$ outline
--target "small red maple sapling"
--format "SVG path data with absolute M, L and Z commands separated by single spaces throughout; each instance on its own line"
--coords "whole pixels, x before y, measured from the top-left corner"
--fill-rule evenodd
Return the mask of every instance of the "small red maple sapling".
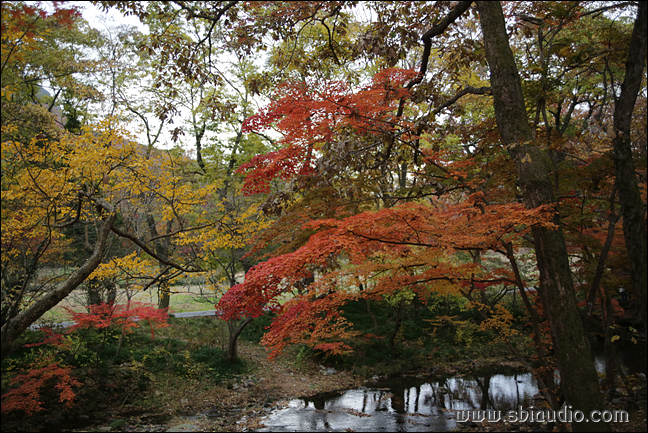
M 76 323 L 70 328 L 70 332 L 80 328 L 102 328 L 113 327 L 119 330 L 124 330 L 127 334 L 133 328 L 138 326 L 137 321 L 147 321 L 150 327 L 151 333 L 151 338 L 155 339 L 154 330 L 170 326 L 167 322 L 168 317 L 168 313 L 166 309 L 158 309 L 152 305 L 136 302 L 132 302 L 126 305 L 102 303 L 88 306 L 88 312 L 76 312 L 67 307 L 66 309 Z
M 2 413 L 7 413 L 21 409 L 25 414 L 29 416 L 39 411 L 45 410 L 41 397 L 41 391 L 52 381 L 56 382 L 55 388 L 60 392 L 59 402 L 65 402 L 68 407 L 72 406 L 75 398 L 75 394 L 72 388 L 82 384 L 72 376 L 72 366 L 61 365 L 61 360 L 55 360 L 52 354 L 38 358 L 33 364 L 33 368 L 25 374 L 17 376 L 10 380 L 10 385 L 21 385 L 2 395 Z
M 72 406 L 75 398 L 73 387 L 81 386 L 80 382 L 73 377 L 72 372 L 73 366 L 63 365 L 61 360 L 56 360 L 53 354 L 49 353 L 37 359 L 26 374 L 19 375 L 10 380 L 10 385 L 17 387 L 2 395 L 2 413 L 21 410 L 28 416 L 36 412 L 45 410 L 40 393 L 53 382 L 60 393 L 60 402 L 65 402 L 68 407 Z M 128 333 L 142 321 L 148 322 L 151 332 L 151 338 L 155 339 L 154 330 L 170 326 L 167 322 L 168 316 L 166 309 L 161 310 L 151 305 L 135 302 L 126 305 L 102 303 L 88 306 L 88 312 L 76 312 L 66 307 L 66 309 L 75 323 L 66 333 L 72 333 L 78 329 L 89 328 L 105 329 L 110 327 Z M 46 335 L 44 341 L 25 345 L 25 347 L 33 347 L 45 345 L 50 345 L 61 351 L 69 351 L 73 341 L 65 338 L 63 334 L 54 333 L 50 328 L 42 328 Z

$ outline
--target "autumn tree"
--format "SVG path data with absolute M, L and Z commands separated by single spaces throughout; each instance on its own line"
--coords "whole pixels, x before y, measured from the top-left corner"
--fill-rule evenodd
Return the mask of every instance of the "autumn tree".
M 564 238 L 560 228 L 548 228 L 537 225 L 532 229 L 540 277 L 540 295 L 550 322 L 559 365 L 567 402 L 586 412 L 602 407 L 603 403 L 591 354 L 578 311 Z M 535 143 L 528 121 L 518 73 L 513 55 L 508 44 L 503 13 L 499 3 L 478 3 L 486 53 L 491 73 L 490 79 L 494 98 L 495 114 L 502 139 L 515 163 L 525 203 L 528 208 L 536 208 L 543 205 L 552 205 L 555 200 L 545 156 Z M 588 431 L 586 423 L 574 425 L 575 429 Z M 556 214 L 553 219 L 558 226 L 560 219 Z
M 27 134 L 34 135 L 45 131 L 45 125 L 37 123 L 52 121 L 60 126 L 65 126 L 63 115 L 70 115 L 65 110 L 65 101 L 85 101 L 98 99 L 99 95 L 95 88 L 85 79 L 98 65 L 88 53 L 99 45 L 99 33 L 90 27 L 81 17 L 76 8 L 60 4 L 54 5 L 53 12 L 49 13 L 36 6 L 30 6 L 20 2 L 5 2 L 2 6 L 2 42 L 3 124 L 13 123 Z M 25 110 L 31 110 L 31 116 L 25 115 Z M 49 119 L 47 113 L 53 114 Z
M 584 411 L 602 406 L 594 368 L 579 315 L 564 232 L 574 214 L 563 191 L 583 179 L 563 179 L 561 169 L 574 176 L 585 171 L 563 163 L 566 158 L 590 166 L 591 172 L 605 173 L 601 160 L 584 158 L 588 144 L 579 138 L 577 121 L 604 114 L 611 103 L 605 92 L 609 77 L 625 69 L 617 64 L 607 67 L 620 53 L 599 54 L 596 39 L 578 37 L 578 20 L 608 11 L 585 3 L 523 3 L 507 6 L 514 32 L 508 37 L 500 3 L 460 3 L 365 2 L 370 14 L 353 14 L 354 4 L 335 2 L 237 2 L 195 3 L 168 2 L 163 13 L 172 20 L 201 21 L 205 36 L 186 45 L 165 43 L 163 30 L 152 37 L 154 50 L 164 46 L 167 57 L 181 59 L 170 75 L 196 74 L 194 52 L 205 45 L 211 55 L 214 31 L 227 33 L 222 49 L 240 53 L 269 50 L 268 67 L 276 75 L 260 72 L 245 82 L 251 91 L 269 92 L 271 102 L 246 120 L 243 132 L 259 135 L 278 132 L 278 148 L 255 157 L 239 169 L 246 174 L 244 192 L 269 194 L 263 209 L 281 216 L 261 240 L 264 246 L 275 244 L 275 255 L 248 271 L 245 282 L 230 289 L 219 303 L 229 319 L 258 316 L 267 307 L 280 313 L 264 339 L 274 356 L 288 343 L 304 343 L 339 354 L 349 349 L 346 339 L 354 334 L 339 310 L 346 302 L 359 299 L 425 299 L 431 292 L 472 294 L 490 285 L 512 283 L 524 289 L 524 283 L 514 268 L 516 249 L 525 246 L 535 251 L 542 305 L 550 323 L 567 402 Z M 479 258 L 488 250 L 504 252 L 511 266 L 485 266 Z M 147 11 L 140 6 L 103 1 L 146 19 Z M 581 216 L 590 226 L 605 226 L 605 220 L 584 212 Z M 583 134 L 590 134 L 601 125 L 581 122 Z M 596 253 L 604 265 L 607 261 L 603 248 Z M 621 27 L 614 45 L 618 47 L 625 31 Z M 288 295 L 289 300 L 280 306 L 278 297 Z M 468 251 L 472 260 L 463 260 L 462 251 Z M 607 72 L 596 72 L 602 64 Z M 603 174 L 607 188 L 610 178 Z
M 254 96 L 260 89 L 251 84 L 257 78 L 251 56 L 240 51 L 225 59 L 215 56 L 213 50 L 233 43 L 231 37 L 217 20 L 206 27 L 201 21 L 173 19 L 169 26 L 169 15 L 189 10 L 177 9 L 178 5 L 165 5 L 152 3 L 136 12 L 151 29 L 151 34 L 139 42 L 140 51 L 158 66 L 148 90 L 168 95 L 164 105 L 172 111 L 189 113 L 187 121 L 173 129 L 172 140 L 194 149 L 199 169 L 193 176 L 198 182 L 218 185 L 213 202 L 206 205 L 219 220 L 220 233 L 212 239 L 202 238 L 199 245 L 210 268 L 209 277 L 216 295 L 236 284 L 237 274 L 247 271 L 253 262 L 252 257 L 244 257 L 250 237 L 263 226 L 265 219 L 258 214 L 256 199 L 239 194 L 241 175 L 236 173 L 237 168 L 257 153 L 266 151 L 272 140 L 244 136 L 242 129 L 244 120 L 253 112 Z M 228 357 L 233 361 L 236 357 L 236 340 L 249 319 L 238 323 L 230 322 L 230 341 L 228 345 Z
M 525 35 L 524 60 L 532 66 L 523 78 L 523 85 L 528 107 L 532 106 L 538 139 L 547 150 L 552 168 L 554 189 L 558 195 L 571 198 L 560 201 L 561 211 L 569 215 L 571 203 L 578 201 L 581 208 L 596 212 L 608 212 L 595 204 L 599 200 L 615 202 L 619 189 L 611 168 L 614 162 L 611 139 L 614 135 L 614 112 L 618 106 L 631 111 L 625 118 L 641 122 L 641 110 L 634 107 L 634 96 L 620 93 L 620 80 L 625 74 L 630 42 L 642 43 L 640 39 L 631 36 L 632 23 L 625 15 L 618 16 L 624 4 L 611 4 L 600 7 L 587 7 L 577 3 L 566 5 L 548 3 L 531 5 L 519 3 L 508 12 L 519 21 L 519 31 Z M 568 239 L 573 234 L 578 240 L 571 249 L 585 261 L 594 261 L 589 250 L 582 245 L 584 232 L 575 227 L 596 230 L 598 217 L 585 218 L 581 216 L 569 217 L 566 227 Z M 637 149 L 629 160 L 634 165 L 641 162 L 640 139 L 636 129 L 627 133 L 635 135 L 634 141 Z M 612 216 L 600 226 L 603 231 L 608 230 L 612 235 L 616 219 Z M 643 312 L 641 292 L 636 292 L 637 310 Z M 642 272 L 631 271 L 627 265 L 624 273 L 638 277 Z M 617 285 L 632 287 L 631 281 L 618 281 Z M 580 174 L 575 177 L 568 174 L 574 169 Z M 627 200 L 628 194 L 624 193 L 617 197 Z M 615 265 L 615 274 L 621 274 L 620 269 Z M 605 248 L 600 257 L 604 264 Z M 632 231 L 640 234 L 640 229 L 636 227 Z M 637 261 L 641 253 L 633 255 Z M 597 292 L 593 285 L 590 293 Z
M 643 198 L 637 180 L 637 172 L 634 161 L 632 149 L 632 135 L 631 126 L 635 104 L 645 76 L 646 48 L 647 44 L 646 27 L 648 19 L 646 4 L 640 2 L 629 46 L 624 80 L 621 86 L 621 93 L 615 103 L 613 136 L 614 160 L 623 220 L 624 236 L 630 264 L 633 291 L 638 301 L 639 310 L 643 320 L 644 332 L 648 332 L 648 326 L 646 320 L 646 294 L 648 282 L 648 253 L 646 241 L 646 220 L 645 191 Z
M 230 96 L 226 100 L 233 101 L 231 111 L 220 110 L 220 114 L 225 121 L 223 129 L 228 130 L 232 136 L 228 141 L 217 139 L 204 147 L 204 167 L 207 178 L 219 179 L 222 183 L 218 190 L 220 202 L 223 208 L 223 231 L 229 242 L 220 242 L 220 247 L 211 249 L 209 255 L 215 275 L 225 275 L 222 280 L 212 286 L 219 296 L 237 284 L 241 272 L 244 276 L 255 262 L 254 258 L 248 254 L 253 238 L 268 225 L 268 218 L 263 215 L 259 208 L 259 200 L 241 194 L 242 175 L 237 171 L 241 165 L 247 162 L 258 152 L 267 149 L 267 145 L 258 137 L 245 136 L 243 129 L 245 120 L 252 111 L 253 96 L 245 84 L 254 69 L 251 61 L 239 56 L 237 60 L 231 64 L 227 75 L 221 75 Z M 228 321 L 229 336 L 227 357 L 230 362 L 237 360 L 237 340 L 243 330 L 254 318 L 246 317 L 239 321 L 233 320 Z M 197 154 L 200 155 L 200 147 L 197 145 Z M 273 142 L 265 137 L 265 141 Z
M 66 131 L 54 122 L 36 124 L 33 130 L 23 127 L 20 120 L 33 121 L 26 117 L 3 118 L 2 133 L 2 294 L 2 358 L 8 354 L 15 339 L 30 325 L 90 277 L 100 279 L 114 275 L 115 270 L 135 270 L 133 278 L 146 278 L 143 289 L 161 280 L 167 281 L 183 273 L 202 270 L 203 253 L 194 247 L 201 237 L 217 237 L 219 220 L 203 205 L 216 195 L 216 185 L 194 185 L 184 170 L 192 162 L 181 156 L 136 144 L 111 117 L 87 126 L 77 133 Z M 31 33 L 33 23 L 49 15 L 31 7 L 6 16 L 3 3 L 3 21 L 14 33 L 3 32 L 3 71 L 29 69 L 24 63 L 29 61 L 22 54 L 40 51 L 39 38 Z M 91 235 L 87 239 L 93 251 L 82 261 L 65 267 L 62 258 L 71 241 L 66 230 L 75 226 L 86 226 Z M 132 246 L 133 255 L 106 260 L 107 246 L 112 235 Z M 18 111 L 23 105 L 15 101 L 13 84 L 3 81 L 2 108 L 13 103 Z M 155 235 L 137 229 L 143 223 L 151 225 L 147 215 L 152 216 Z M 162 255 L 154 246 L 161 239 L 171 247 Z M 23 116 L 31 108 L 25 102 Z
M 177 163 L 173 170 L 183 182 L 199 182 L 203 185 L 211 181 L 199 180 L 204 171 L 204 164 L 201 158 L 201 142 L 209 118 L 198 113 L 210 105 L 210 98 L 205 96 L 213 90 L 207 83 L 189 79 L 182 80 L 174 86 L 157 86 L 156 79 L 165 67 L 156 53 L 146 49 L 147 36 L 132 28 L 121 26 L 117 28 L 107 27 L 104 32 L 105 43 L 99 54 L 110 73 L 97 75 L 98 84 L 105 96 L 103 103 L 92 108 L 98 114 L 108 112 L 137 129 L 144 146 L 143 157 L 154 160 L 158 147 L 176 145 L 172 152 Z M 157 254 L 163 257 L 172 256 L 174 247 L 169 238 L 161 235 L 161 231 L 165 231 L 178 224 L 177 216 L 163 223 L 155 210 L 159 203 L 154 193 L 145 198 L 149 203 L 149 210 L 143 215 L 134 215 L 134 220 L 140 221 L 134 229 L 137 236 L 150 238 Z M 169 307 L 172 290 L 170 285 L 174 275 L 168 273 L 157 281 L 158 305 L 162 310 Z M 185 132 L 195 137 L 198 148 L 198 167 L 194 167 L 179 145 Z M 169 41 L 181 42 L 191 39 L 184 28 L 178 26 L 169 29 Z M 178 120 L 184 110 L 189 110 L 193 127 L 185 128 Z M 153 16 L 147 21 L 154 29 L 157 24 Z M 163 271 L 166 267 L 160 263 L 159 270 Z M 212 113 L 219 107 L 212 107 Z

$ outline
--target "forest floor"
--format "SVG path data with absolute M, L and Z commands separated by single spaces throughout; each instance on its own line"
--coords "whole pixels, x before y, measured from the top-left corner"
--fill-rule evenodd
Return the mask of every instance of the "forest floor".
M 295 398 L 311 396 L 319 393 L 353 388 L 361 385 L 366 381 L 344 371 L 339 371 L 334 374 L 324 374 L 324 367 L 310 359 L 299 361 L 296 351 L 283 354 L 274 362 L 269 362 L 264 347 L 248 342 L 240 342 L 239 355 L 247 364 L 255 366 L 251 372 L 227 383 L 206 389 L 195 386 L 178 386 L 166 387 L 161 384 L 159 389 L 152 388 L 150 394 L 159 398 L 149 397 L 150 401 L 135 410 L 131 407 L 116 411 L 108 425 L 120 428 L 112 430 L 135 431 L 250 431 L 264 427 L 263 420 L 272 410 L 286 406 L 289 401 Z M 467 423 L 459 427 L 455 431 L 560 431 L 558 427 L 553 428 L 537 423 L 526 423 L 510 424 L 486 422 L 482 424 Z M 647 432 L 646 407 L 629 410 L 630 423 L 615 423 L 612 431 Z M 478 366 L 498 364 L 503 367 L 519 367 L 515 361 L 507 360 L 496 361 L 490 360 L 477 361 Z M 463 363 L 455 363 L 442 369 L 444 373 L 459 373 L 469 367 Z M 147 422 L 164 413 L 170 415 L 162 426 Z M 625 401 L 612 408 L 626 410 Z M 116 424 L 114 420 L 124 420 L 123 425 Z M 567 425 L 567 431 L 571 431 L 571 426 Z M 470 367 L 475 368 L 475 360 Z
M 204 386 L 199 379 L 167 382 L 160 378 L 138 399 L 128 404 L 114 405 L 94 414 L 77 415 L 84 425 L 76 427 L 71 419 L 55 421 L 61 414 L 57 412 L 30 418 L 24 425 L 3 425 L 3 430 L 24 431 L 96 431 L 100 432 L 119 431 L 130 432 L 251 431 L 263 427 L 263 418 L 275 409 L 285 407 L 290 400 L 325 392 L 348 389 L 362 385 L 364 380 L 344 371 L 337 371 L 333 374 L 324 374 L 327 370 L 310 358 L 301 360 L 296 352 L 289 350 L 274 362 L 268 361 L 264 347 L 241 340 L 238 354 L 250 368 L 248 373 L 237 376 L 219 385 Z M 520 423 L 516 424 L 492 423 L 476 424 L 469 423 L 460 426 L 454 431 L 553 431 L 545 425 Z M 613 431 L 646 431 L 646 407 L 630 411 L 630 423 L 620 423 L 613 425 Z M 454 363 L 443 368 L 443 373 L 459 373 L 469 367 L 461 363 Z M 503 360 L 498 364 L 508 367 L 517 367 L 515 361 Z M 478 366 L 493 365 L 494 360 L 477 361 Z
M 157 376 L 145 392 L 132 399 L 126 398 L 119 404 L 120 399 L 112 399 L 115 403 L 108 405 L 103 404 L 98 411 L 85 412 L 79 408 L 90 406 L 88 399 L 92 394 L 81 395 L 75 406 L 80 410 L 63 413 L 56 410 L 21 419 L 7 419 L 3 416 L 2 431 L 202 431 L 244 431 L 262 427 L 258 422 L 272 410 L 284 405 L 293 398 L 358 386 L 363 382 L 344 370 L 325 376 L 323 367 L 309 359 L 299 360 L 296 352 L 289 350 L 272 362 L 268 360 L 265 349 L 258 344 L 240 340 L 238 354 L 247 366 L 248 373 L 235 376 L 219 385 L 206 385 L 198 378 L 180 380 L 176 377 Z M 114 388 L 115 392 L 124 393 L 127 385 L 117 372 L 107 384 L 102 384 L 101 388 Z
M 383 354 L 357 367 L 326 363 L 297 347 L 288 347 L 274 362 L 268 361 L 266 349 L 253 340 L 239 338 L 238 353 L 242 362 L 227 374 L 218 364 L 210 362 L 227 341 L 226 327 L 213 316 L 193 319 L 173 319 L 174 326 L 156 331 L 156 342 L 147 342 L 148 329 L 141 329 L 139 338 L 133 338 L 121 352 L 130 353 L 129 357 L 105 363 L 104 368 L 86 368 L 79 379 L 85 384 L 77 391 L 77 401 L 71 409 L 61 409 L 56 392 L 48 401 L 52 409 L 28 417 L 2 416 L 2 431 L 129 431 L 133 432 L 224 431 L 250 431 L 263 427 L 263 419 L 274 410 L 285 407 L 290 400 L 326 392 L 351 389 L 362 385 L 373 375 L 396 377 L 403 374 L 416 373 L 453 376 L 484 367 L 506 367 L 521 368 L 520 364 L 490 346 L 485 350 L 468 354 L 461 352 L 452 357 L 440 355 L 440 351 L 428 353 L 418 361 L 419 371 L 412 371 L 415 359 L 407 356 L 392 359 Z M 629 398 L 618 396 L 606 405 L 606 409 L 624 409 L 629 412 L 630 422 L 612 425 L 614 431 L 646 431 L 645 380 L 640 408 Z M 495 424 L 476 425 L 468 423 L 458 427 L 456 431 L 547 431 L 548 426 L 533 424 Z M 261 322 L 249 327 L 262 331 L 265 324 Z M 375 354 L 366 351 L 357 355 L 358 359 Z M 198 352 L 203 353 L 203 358 L 193 357 Z M 136 357 L 137 350 L 144 354 Z
M 239 347 L 239 355 L 250 368 L 247 373 L 236 376 L 221 384 L 205 386 L 199 379 L 167 382 L 160 377 L 137 399 L 128 404 L 112 405 L 96 413 L 77 413 L 76 420 L 56 412 L 32 417 L 22 423 L 3 424 L 3 431 L 96 431 L 101 432 L 116 431 L 135 432 L 238 431 L 251 431 L 263 427 L 263 418 L 275 409 L 285 407 L 291 399 L 313 395 L 318 393 L 352 388 L 362 385 L 364 380 L 344 371 L 337 371 L 333 374 L 324 374 L 327 370 L 311 359 L 301 359 L 295 351 L 288 351 L 273 362 L 268 361 L 264 348 L 258 344 L 242 341 Z M 477 425 L 470 423 L 459 427 L 454 431 L 553 431 L 545 425 L 520 423 L 515 425 L 486 423 Z M 631 423 L 620 423 L 613 425 L 613 431 L 646 431 L 646 407 L 629 411 Z M 458 373 L 468 367 L 459 362 L 444 368 L 444 373 Z M 517 363 L 508 360 L 502 361 L 501 366 L 515 367 Z M 78 405 L 83 408 L 84 402 L 79 401 Z

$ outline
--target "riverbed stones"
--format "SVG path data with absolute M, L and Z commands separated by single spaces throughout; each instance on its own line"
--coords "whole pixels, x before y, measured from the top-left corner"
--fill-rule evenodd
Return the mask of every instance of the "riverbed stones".
M 165 431 L 170 432 L 178 433 L 181 432 L 195 432 L 202 431 L 200 427 L 198 425 L 191 423 L 184 423 L 186 424 L 182 424 L 171 427 L 167 430 Z

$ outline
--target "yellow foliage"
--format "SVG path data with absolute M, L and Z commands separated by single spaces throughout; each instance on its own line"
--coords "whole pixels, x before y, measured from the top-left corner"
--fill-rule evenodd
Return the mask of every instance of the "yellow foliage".
M 109 279 L 117 282 L 119 279 L 126 280 L 130 278 L 138 279 L 129 286 L 136 289 L 144 287 L 145 277 L 153 278 L 157 271 L 157 263 L 152 260 L 148 257 L 143 258 L 135 252 L 134 252 L 122 258 L 112 258 L 109 263 L 102 264 L 91 274 L 89 278 L 104 279 Z
M 170 255 L 167 259 L 179 264 L 204 260 L 208 253 L 225 248 L 240 248 L 246 245 L 254 234 L 270 225 L 253 205 L 228 213 L 220 202 L 219 183 L 201 184 L 184 174 L 183 169 L 191 162 L 162 151 L 149 152 L 130 138 L 128 133 L 116 125 L 114 119 L 108 118 L 84 129 L 80 135 L 63 133 L 58 140 L 44 138 L 42 134 L 27 141 L 13 138 L 16 132 L 15 126 L 3 126 L 2 161 L 3 172 L 2 183 L 2 270 L 13 266 L 10 262 L 20 256 L 33 256 L 39 244 L 47 240 L 50 248 L 64 239 L 61 229 L 78 221 L 92 228 L 104 218 L 104 213 L 116 212 L 121 216 L 117 228 L 148 244 L 151 251 L 156 251 L 156 242 L 168 242 Z M 139 254 L 133 253 L 121 258 L 115 258 L 97 268 L 91 277 L 115 279 L 118 274 L 132 281 L 142 282 L 141 287 L 160 271 L 159 264 L 140 250 Z M 63 265 L 59 257 L 54 266 Z M 151 232 L 151 220 L 156 232 Z
M 512 313 L 502 304 L 498 304 L 494 307 L 490 307 L 484 304 L 477 302 L 473 302 L 472 305 L 485 313 L 489 317 L 481 322 L 481 329 L 491 329 L 495 330 L 500 338 L 507 340 L 513 337 L 520 335 L 520 332 L 512 328 L 512 324 L 514 320 Z

